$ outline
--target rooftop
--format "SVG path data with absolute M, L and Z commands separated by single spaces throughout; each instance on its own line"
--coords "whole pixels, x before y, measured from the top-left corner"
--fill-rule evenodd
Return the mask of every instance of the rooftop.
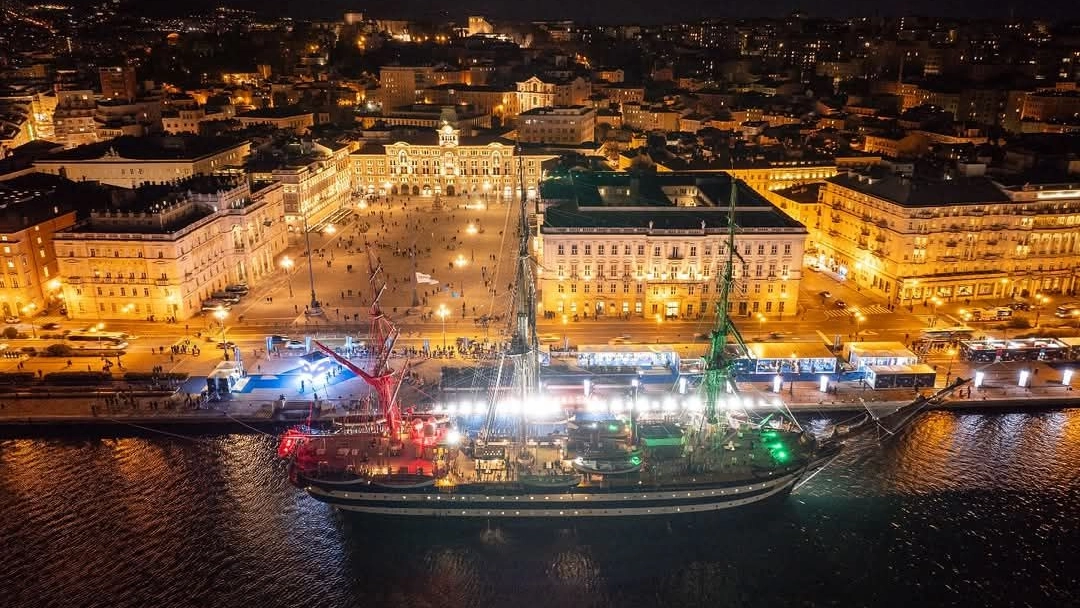
M 841 174 L 825 180 L 839 186 L 890 201 L 904 207 L 934 207 L 953 204 L 977 204 L 1010 202 L 1010 198 L 990 180 L 984 177 L 932 181 L 923 179 L 912 179 L 874 172 L 870 174 L 858 173 Z
M 39 163 L 57 163 L 100 160 L 107 157 L 119 160 L 193 160 L 225 151 L 245 143 L 245 141 L 226 137 L 205 137 L 189 135 L 141 137 L 124 136 L 107 141 L 89 144 L 66 150 L 38 160 Z
M 544 229 L 568 229 L 595 228 L 643 230 L 689 230 L 714 232 L 727 229 L 728 203 L 733 182 L 726 172 L 706 175 L 671 173 L 638 175 L 622 172 L 580 172 L 568 177 L 542 183 L 542 196 L 546 200 L 558 203 L 546 210 L 544 217 Z M 738 180 L 736 188 L 736 223 L 740 231 L 761 229 L 805 231 L 804 226 L 784 214 L 742 182 Z

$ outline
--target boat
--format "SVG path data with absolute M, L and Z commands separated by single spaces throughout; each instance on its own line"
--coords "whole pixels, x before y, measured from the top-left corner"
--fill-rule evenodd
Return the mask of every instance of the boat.
M 799 481 L 837 455 L 844 445 L 836 439 L 821 443 L 802 428 L 782 403 L 759 395 L 753 413 L 745 406 L 756 397 L 738 393 L 734 378 L 736 353 L 747 348 L 727 312 L 734 279 L 737 181 L 731 182 L 727 255 L 719 274 L 717 313 L 698 393 L 687 394 L 674 387 L 663 396 L 664 408 L 653 407 L 659 395 L 635 380 L 602 397 L 620 407 L 598 418 L 560 406 L 544 395 L 539 383 L 539 348 L 535 326 L 536 304 L 525 199 L 521 197 L 517 272 L 510 340 L 493 366 L 485 366 L 487 403 L 430 412 L 416 411 L 403 419 L 394 378 L 401 376 L 386 365 L 397 331 L 378 307 L 378 267 L 372 271 L 372 343 L 376 349 L 370 369 L 362 369 L 316 342 L 316 346 L 358 374 L 375 389 L 380 428 L 371 432 L 344 432 L 320 436 L 291 436 L 293 480 L 312 498 L 342 510 L 380 516 L 533 519 L 667 516 L 745 508 L 788 495 Z

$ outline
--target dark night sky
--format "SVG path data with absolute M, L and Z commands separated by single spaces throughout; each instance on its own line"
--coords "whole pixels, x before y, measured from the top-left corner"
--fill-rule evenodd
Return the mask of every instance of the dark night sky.
M 286 14 L 298 17 L 336 17 L 347 9 L 360 10 L 375 18 L 416 18 L 461 20 L 469 14 L 486 15 L 493 19 L 529 20 L 550 19 L 569 19 L 597 23 L 656 23 L 695 20 L 710 17 L 750 17 L 765 16 L 782 17 L 797 8 L 811 16 L 830 17 L 892 15 L 938 15 L 948 17 L 1005 18 L 1013 9 L 1017 17 L 1040 17 L 1054 19 L 1071 19 L 1080 16 L 1080 3 L 1064 0 L 846 0 L 839 1 L 773 0 L 714 1 L 702 0 L 378 0 L 309 0 L 305 2 L 286 0 L 190 0 L 183 2 L 172 0 L 130 0 L 130 6 L 156 15 L 181 13 L 222 4 L 257 10 L 266 14 Z

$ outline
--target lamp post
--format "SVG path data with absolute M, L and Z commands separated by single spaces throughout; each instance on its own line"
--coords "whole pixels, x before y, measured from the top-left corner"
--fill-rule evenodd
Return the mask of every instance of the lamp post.
M 947 386 L 951 381 L 951 373 L 952 367 L 958 353 L 958 349 L 954 347 L 949 349 L 946 353 L 950 356 L 949 363 L 947 368 L 946 381 Z
M 862 323 L 867 319 L 861 312 L 856 312 L 855 317 L 856 324 L 857 328 L 855 334 L 856 340 L 857 342 L 861 334 L 861 327 Z
M 286 256 L 281 260 L 280 265 L 284 269 L 287 279 L 290 299 L 293 297 L 293 292 L 291 280 L 291 270 L 295 265 L 294 261 L 290 258 Z
M 759 322 L 759 333 L 762 339 L 764 336 L 764 326 L 766 319 L 765 315 L 761 314 L 762 313 L 757 313 L 757 318 Z
M 23 307 L 22 311 L 29 319 L 33 338 L 37 339 L 36 333 L 36 329 L 33 317 L 33 313 L 36 308 L 36 304 L 31 303 Z
M 563 344 L 564 350 L 569 350 L 568 345 L 567 329 L 568 319 L 567 315 L 563 314 L 561 319 L 563 327 Z
M 440 318 L 442 322 L 442 337 L 443 349 L 445 350 L 447 346 L 446 343 L 446 339 L 445 322 L 446 318 L 449 314 L 449 310 L 442 304 L 440 304 L 438 309 L 437 314 Z
M 226 338 L 225 320 L 228 316 L 228 312 L 224 308 L 220 307 L 214 311 L 214 315 L 218 320 L 221 326 L 221 343 L 224 359 L 228 362 L 228 352 Z
M 306 253 L 308 262 L 310 286 L 311 290 L 311 299 L 310 306 L 307 312 L 308 315 L 321 315 L 322 311 L 318 304 L 315 290 L 313 268 L 313 264 L 310 241 L 310 233 L 307 222 L 306 214 L 302 214 L 304 234 L 305 234 Z
M 938 312 L 939 306 L 944 302 L 937 296 L 933 296 L 930 301 L 933 307 L 933 311 L 932 326 L 936 326 L 938 319 Z

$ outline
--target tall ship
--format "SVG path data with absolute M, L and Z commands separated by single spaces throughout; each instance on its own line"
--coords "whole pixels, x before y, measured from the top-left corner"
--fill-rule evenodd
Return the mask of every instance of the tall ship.
M 735 287 L 737 184 L 733 178 L 727 212 L 726 255 L 717 274 L 719 299 L 700 383 L 680 382 L 663 393 L 651 392 L 637 382 L 604 397 L 604 408 L 565 407 L 541 388 L 536 320 L 535 263 L 530 253 L 525 190 L 522 183 L 511 338 L 482 381 L 486 399 L 429 409 L 402 408 L 397 399 L 403 370 L 392 370 L 387 363 L 398 331 L 379 307 L 379 271 L 372 261 L 371 343 L 377 346 L 365 369 L 318 343 L 321 349 L 373 386 L 377 407 L 363 420 L 332 433 L 320 434 L 301 429 L 283 435 L 278 454 L 289 460 L 291 480 L 312 498 L 346 511 L 389 516 L 534 519 L 542 518 L 666 516 L 742 508 L 787 496 L 799 482 L 836 455 L 843 445 L 834 439 L 820 440 L 803 430 L 782 402 L 769 398 L 763 410 L 761 396 L 739 394 L 733 366 L 746 346 L 728 314 L 728 302 Z

